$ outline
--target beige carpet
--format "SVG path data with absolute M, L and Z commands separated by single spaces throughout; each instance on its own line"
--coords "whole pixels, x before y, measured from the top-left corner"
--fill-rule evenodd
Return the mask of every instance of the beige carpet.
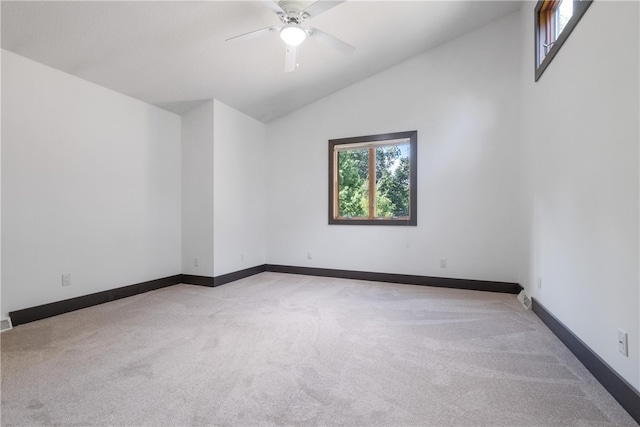
M 571 425 L 623 426 L 636 424 L 531 311 L 527 313 L 512 295 L 268 273 L 264 273 L 216 288 L 179 285 L 17 327 L 1 335 L 2 401 L 2 425 L 141 425 L 164 426 L 211 425 L 348 425 L 380 426 Z

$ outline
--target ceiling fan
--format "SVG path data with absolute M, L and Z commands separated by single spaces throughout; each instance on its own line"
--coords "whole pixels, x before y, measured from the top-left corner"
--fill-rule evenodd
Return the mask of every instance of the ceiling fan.
M 297 48 L 308 36 L 333 48 L 346 55 L 353 53 L 355 47 L 323 31 L 313 27 L 304 28 L 303 23 L 338 5 L 347 0 L 330 1 L 318 0 L 305 7 L 308 2 L 299 0 L 280 0 L 277 4 L 272 0 L 261 0 L 261 3 L 274 12 L 282 22 L 283 26 L 271 26 L 227 39 L 226 41 L 236 41 L 254 38 L 277 32 L 285 43 L 285 72 L 295 71 L 297 65 Z

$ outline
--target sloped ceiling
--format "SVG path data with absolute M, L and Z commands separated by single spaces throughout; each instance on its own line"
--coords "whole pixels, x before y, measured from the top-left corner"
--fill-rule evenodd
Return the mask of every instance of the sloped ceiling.
M 284 45 L 276 32 L 260 38 L 231 43 L 224 42 L 227 38 L 280 23 L 275 14 L 259 2 L 247 1 L 2 1 L 2 48 L 100 85 L 179 114 L 207 99 L 215 98 L 263 122 L 268 122 L 414 56 L 519 9 L 520 1 L 366 1 L 350 0 L 331 9 L 308 23 L 356 46 L 357 50 L 348 57 L 312 39 L 307 39 L 299 49 L 299 68 L 293 73 L 284 73 Z

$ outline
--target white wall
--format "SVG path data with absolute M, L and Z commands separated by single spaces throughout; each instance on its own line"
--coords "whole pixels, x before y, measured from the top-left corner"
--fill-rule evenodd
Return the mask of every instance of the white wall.
M 534 82 L 533 57 L 533 1 L 524 5 L 522 11 L 522 143 L 524 236 L 526 236 L 521 282 L 529 294 L 536 298 L 633 386 L 639 388 L 640 295 L 639 260 L 639 115 L 639 2 L 595 2 L 591 6 L 538 82 Z M 629 332 L 629 358 L 618 353 L 617 328 Z M 537 278 L 542 277 L 542 287 L 538 289 Z
M 212 100 L 182 115 L 182 273 L 212 277 L 214 273 L 213 205 L 214 185 L 213 169 L 214 113 L 214 102 Z M 198 265 L 193 261 L 198 258 Z
M 2 220 L 2 187 L 1 183 L 2 171 L 2 148 L 1 150 L 2 142 L 1 144 L 2 136 L 2 103 L 0 102 L 0 319 L 4 319 L 7 315 L 7 312 L 3 309 L 2 296 L 2 226 L 1 228 Z M 2 55 L 0 50 L 0 81 L 2 74 Z M 0 83 L 0 100 L 2 99 L 2 88 Z M 1 20 L 1 11 L 0 13 L 0 22 Z M 0 46 L 1 44 L 1 35 L 0 37 Z
M 266 171 L 265 152 L 265 125 L 214 99 L 214 241 L 214 275 L 217 276 L 255 266 L 265 264 L 265 176 Z
M 10 311 L 181 273 L 180 241 L 181 237 L 180 198 L 180 117 L 6 51 L 2 51 L 2 266 L 2 317 Z M 72 286 L 61 287 L 61 273 L 72 273 Z
M 487 280 L 517 281 L 519 268 L 518 205 L 518 167 L 520 52 L 520 21 L 516 13 L 430 51 L 268 124 L 267 263 L 290 265 Z M 401 227 L 328 225 L 328 139 L 409 130 L 418 130 L 418 227 Z M 448 258 L 448 269 L 439 268 L 440 258 Z M 307 260 L 307 252 L 311 252 L 312 260 Z

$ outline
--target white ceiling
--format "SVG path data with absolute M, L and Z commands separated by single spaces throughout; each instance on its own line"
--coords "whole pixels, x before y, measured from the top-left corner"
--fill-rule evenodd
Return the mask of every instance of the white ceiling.
M 379 72 L 407 59 L 519 9 L 520 1 L 366 1 L 350 0 L 307 22 L 357 47 L 355 53 L 348 57 L 312 39 L 306 40 L 298 50 L 299 69 L 292 73 L 284 73 L 284 45 L 276 33 L 260 38 L 232 43 L 224 42 L 227 38 L 261 28 L 280 24 L 277 16 L 258 1 L 2 1 L 1 20 L 2 48 L 100 85 L 171 111 L 182 113 L 205 100 L 215 98 L 263 122 L 267 122 Z

